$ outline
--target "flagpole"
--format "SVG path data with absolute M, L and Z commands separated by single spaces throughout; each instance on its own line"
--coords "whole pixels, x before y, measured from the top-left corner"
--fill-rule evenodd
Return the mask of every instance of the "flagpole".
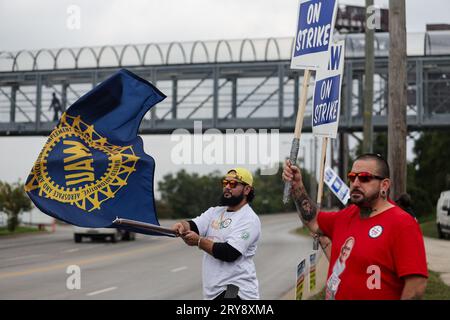
M 302 86 L 301 95 L 299 103 L 299 108 L 297 114 L 293 141 L 292 142 L 290 154 L 290 160 L 291 164 L 295 165 L 298 154 L 300 143 L 300 139 L 305 111 L 308 92 L 309 83 L 311 71 L 310 69 L 305 69 L 304 74 Z M 289 192 L 291 184 L 290 182 L 285 182 L 283 197 L 283 202 L 286 204 L 289 200 Z
M 146 230 L 152 231 L 166 235 L 177 236 L 177 232 L 171 229 L 148 223 L 127 219 L 119 218 L 117 217 L 113 222 L 114 224 L 119 225 L 125 226 L 134 227 Z

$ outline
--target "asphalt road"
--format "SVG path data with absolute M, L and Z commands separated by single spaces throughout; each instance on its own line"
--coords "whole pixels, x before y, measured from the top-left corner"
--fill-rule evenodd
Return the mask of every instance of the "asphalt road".
M 181 239 L 138 235 L 136 241 L 113 244 L 105 242 L 93 242 L 86 240 L 79 244 L 73 243 L 72 227 L 58 227 L 56 233 L 31 235 L 0 239 L 0 299 L 148 299 L 191 300 L 202 299 L 201 278 L 201 268 L 202 252 L 195 247 L 187 247 Z M 262 226 L 262 233 L 255 261 L 262 299 L 280 299 L 295 283 L 297 263 L 311 250 L 311 240 L 290 233 L 301 224 L 296 214 L 275 215 L 261 216 Z M 71 274 L 66 272 L 71 265 L 79 266 L 81 271 L 81 288 L 69 290 L 66 283 Z M 161 221 L 161 225 L 170 227 L 173 221 Z

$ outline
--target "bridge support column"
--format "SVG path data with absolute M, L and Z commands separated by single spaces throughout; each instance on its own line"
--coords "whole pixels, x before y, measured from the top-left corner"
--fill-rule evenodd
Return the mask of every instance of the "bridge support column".
M 217 128 L 218 112 L 219 102 L 218 104 L 219 92 L 219 70 L 218 68 L 214 68 L 213 75 L 213 117 L 212 126 L 213 128 Z
M 238 78 L 234 77 L 230 80 L 232 85 L 232 90 L 231 95 L 232 93 L 231 102 L 231 109 L 232 111 L 231 116 L 233 119 L 237 117 L 237 79 Z
M 178 97 L 177 98 L 178 85 L 177 87 L 178 81 L 176 77 L 172 77 L 172 119 L 176 119 L 177 117 L 177 103 Z
M 155 128 L 156 124 L 156 108 L 154 107 L 150 109 L 151 123 L 151 127 L 154 128 Z M 157 86 L 157 72 L 154 68 L 151 73 L 151 81 L 154 86 Z
M 19 86 L 15 84 L 11 86 L 11 97 L 10 102 L 11 100 L 10 117 L 10 122 L 15 122 L 16 112 L 16 98 L 18 87 Z
M 352 108 L 353 108 L 352 104 L 353 82 L 353 66 L 350 60 L 345 65 L 345 80 L 343 92 L 344 92 L 342 106 L 345 106 L 344 113 L 345 115 L 345 119 L 347 128 L 350 128 L 352 124 Z
M 68 83 L 64 81 L 62 84 L 61 99 L 62 107 L 62 111 L 65 112 L 67 108 L 67 89 L 69 85 Z
M 416 63 L 416 96 L 417 118 L 417 122 L 418 126 L 422 125 L 423 123 L 424 106 L 423 103 L 423 61 L 421 60 L 417 60 Z
M 92 74 L 92 88 L 93 88 L 97 85 L 98 81 L 98 75 L 97 71 L 94 71 Z
M 284 66 L 283 64 L 279 64 L 278 69 L 278 97 L 278 110 L 279 126 L 281 129 L 283 121 L 284 97 L 284 78 L 285 74 L 284 70 Z
M 345 131 L 341 131 L 339 134 L 339 152 L 338 169 L 338 173 L 341 178 L 345 181 L 347 173 L 348 168 L 349 148 L 348 139 L 348 135 Z
M 358 82 L 358 116 L 362 117 L 364 114 L 364 99 L 363 101 L 364 93 L 364 85 L 363 87 L 364 81 L 362 73 L 357 76 Z
M 36 131 L 39 131 L 41 126 L 41 122 L 42 102 L 42 75 L 38 73 L 36 80 L 36 112 L 35 117 Z

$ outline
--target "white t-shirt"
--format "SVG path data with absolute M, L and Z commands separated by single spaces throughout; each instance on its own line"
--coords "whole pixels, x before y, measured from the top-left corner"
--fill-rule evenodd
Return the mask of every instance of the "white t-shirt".
M 228 212 L 225 207 L 212 207 L 199 216 L 193 219 L 199 230 L 199 235 L 207 238 L 215 242 L 226 242 L 241 253 L 241 256 L 233 262 L 226 262 L 215 258 L 211 255 L 205 252 L 203 259 L 203 291 L 205 299 L 212 299 L 225 290 L 228 284 L 232 284 L 239 287 L 239 297 L 244 300 L 259 299 L 258 282 L 253 257 L 255 255 L 257 247 L 257 242 L 260 236 L 261 230 L 260 220 L 251 207 L 247 204 L 235 212 Z

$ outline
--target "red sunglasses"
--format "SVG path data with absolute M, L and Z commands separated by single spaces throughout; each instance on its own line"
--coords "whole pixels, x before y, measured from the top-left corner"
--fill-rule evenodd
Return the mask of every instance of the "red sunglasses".
M 360 173 L 353 172 L 349 172 L 347 176 L 348 180 L 353 183 L 356 179 L 358 176 L 358 178 L 361 183 L 366 183 L 372 181 L 373 179 L 377 179 L 382 180 L 386 178 L 380 176 L 374 175 L 368 172 L 358 172 Z

